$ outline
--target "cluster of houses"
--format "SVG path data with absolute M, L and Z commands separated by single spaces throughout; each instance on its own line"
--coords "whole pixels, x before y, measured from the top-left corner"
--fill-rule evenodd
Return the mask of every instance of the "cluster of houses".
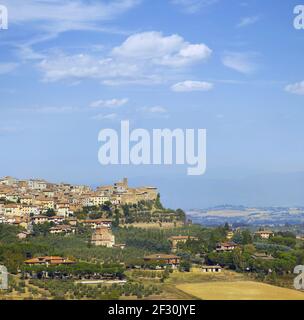
M 180 263 L 180 257 L 173 254 L 155 254 L 144 257 L 145 262 L 155 262 L 161 265 L 166 265 L 170 266 L 174 269 L 179 267 Z M 226 237 L 227 241 L 217 243 L 215 251 L 219 253 L 227 252 L 231 252 L 239 248 L 239 245 L 230 240 L 233 238 L 234 232 L 229 230 Z M 171 249 L 174 254 L 177 250 L 179 244 L 183 244 L 189 241 L 198 241 L 198 237 L 188 236 L 179 235 L 177 236 L 172 236 L 168 239 L 171 244 Z M 218 265 L 216 266 L 204 265 L 200 267 L 203 273 L 218 273 L 222 272 L 222 267 Z M 269 239 L 274 236 L 273 232 L 269 230 L 260 230 L 254 233 L 255 236 L 261 239 Z M 272 256 L 265 253 L 258 253 L 258 252 L 252 255 L 252 259 L 269 260 L 275 259 Z
M 101 186 L 94 190 L 87 186 L 83 185 L 73 185 L 64 183 L 56 184 L 48 182 L 44 180 L 20 180 L 10 177 L 5 177 L 0 180 L 0 223 L 13 224 L 24 226 L 33 221 L 34 224 L 42 223 L 42 221 L 46 222 L 47 218 L 45 214 L 51 211 L 55 213 L 57 217 L 65 219 L 72 217 L 75 212 L 80 211 L 85 207 L 100 206 L 110 203 L 113 205 L 134 204 L 141 201 L 156 200 L 158 192 L 157 188 L 153 187 L 148 187 L 130 188 L 128 184 L 128 179 L 125 178 L 121 181 L 108 186 Z

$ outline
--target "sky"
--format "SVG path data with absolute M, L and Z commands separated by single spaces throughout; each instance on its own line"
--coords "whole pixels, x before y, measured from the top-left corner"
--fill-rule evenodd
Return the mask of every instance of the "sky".
M 131 185 L 154 185 L 159 187 L 163 201 L 168 207 L 190 209 L 225 204 L 256 206 L 304 206 L 304 125 L 304 77 L 303 73 L 304 31 L 294 29 L 294 7 L 302 1 L 252 0 L 98 0 L 0 0 L 0 4 L 8 7 L 9 29 L 0 31 L 0 176 L 10 175 L 19 178 L 42 178 L 55 182 L 65 182 L 95 186 L 113 182 L 127 176 Z M 132 128 L 207 129 L 207 170 L 203 176 L 188 176 L 184 165 L 161 166 L 102 166 L 98 161 L 99 142 L 98 134 L 101 129 L 112 128 L 119 131 L 121 120 L 129 120 Z

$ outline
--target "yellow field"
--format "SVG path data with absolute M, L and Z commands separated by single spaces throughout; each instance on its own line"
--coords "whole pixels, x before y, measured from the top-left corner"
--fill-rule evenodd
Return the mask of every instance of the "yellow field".
M 266 284 L 249 281 L 237 281 L 235 282 L 209 282 L 201 283 L 183 284 L 177 285 L 177 288 L 202 300 L 304 300 L 304 293 L 294 290 L 282 288 Z

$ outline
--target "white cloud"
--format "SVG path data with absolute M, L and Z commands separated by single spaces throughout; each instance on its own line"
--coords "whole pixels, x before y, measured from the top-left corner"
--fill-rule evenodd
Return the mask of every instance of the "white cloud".
M 169 118 L 169 114 L 167 109 L 161 106 L 155 106 L 151 107 L 144 107 L 137 110 L 137 111 L 141 113 L 143 117 L 150 119 L 151 118 Z
M 172 91 L 177 92 L 183 92 L 202 91 L 209 91 L 213 89 L 214 87 L 214 85 L 213 84 L 209 82 L 195 81 L 191 81 L 187 80 L 189 81 L 180 82 L 175 84 L 171 87 Z
M 113 49 L 112 53 L 113 55 L 122 59 L 149 61 L 153 64 L 174 67 L 181 67 L 192 64 L 196 62 L 205 60 L 210 57 L 212 50 L 202 43 L 200 44 L 191 44 L 187 42 L 179 35 L 163 36 L 163 33 L 153 31 L 151 32 L 147 32 L 135 34 L 131 36 L 120 46 Z
M 222 62 L 225 66 L 241 73 L 248 74 L 253 73 L 256 69 L 256 65 L 252 60 L 254 56 L 254 54 L 250 53 L 228 52 L 222 57 Z
M 26 0 L 1 0 L 1 4 L 8 6 L 10 23 L 23 24 L 31 22 L 37 23 L 41 29 L 46 29 L 53 32 L 62 32 L 72 30 L 83 30 L 96 28 L 96 23 L 102 21 L 108 21 L 138 4 L 141 0 L 120 0 L 106 1 L 94 0 L 90 1 L 80 0 L 75 1 L 73 0 Z
M 293 84 L 290 84 L 285 87 L 285 91 L 289 92 L 290 93 L 300 95 L 304 95 L 304 81 L 296 83 Z
M 255 24 L 256 23 L 260 20 L 260 17 L 258 16 L 252 16 L 250 17 L 243 17 L 239 23 L 238 23 L 237 27 L 240 28 Z
M 40 69 L 44 74 L 44 80 L 52 82 L 67 79 L 80 79 L 91 78 L 96 79 L 123 78 L 129 78 L 134 74 L 138 74 L 138 69 L 136 65 L 129 64 L 115 61 L 111 58 L 102 58 L 100 59 L 94 56 L 87 54 L 68 55 L 62 54 L 56 55 L 56 54 L 48 57 L 43 60 L 38 65 Z
M 219 1 L 217 0 L 171 0 L 172 4 L 180 6 L 185 13 L 192 14 L 199 12 L 203 8 L 216 3 Z
M 113 108 L 122 106 L 128 103 L 129 100 L 126 98 L 122 98 L 124 99 L 117 99 L 103 100 L 99 100 L 92 102 L 90 106 L 93 108 Z
M 104 114 L 99 114 L 92 117 L 93 120 L 115 120 L 117 118 L 117 114 L 115 113 L 110 113 L 112 114 L 102 115 Z
M 54 52 L 45 57 L 38 65 L 40 69 L 44 74 L 44 80 L 49 82 L 70 79 L 79 80 L 88 78 L 100 80 L 104 84 L 109 85 L 132 84 L 151 84 L 162 83 L 171 77 L 175 78 L 177 69 L 189 67 L 194 64 L 204 61 L 211 55 L 212 51 L 204 44 L 191 44 L 187 42 L 181 37 L 177 35 L 165 36 L 158 32 L 147 32 L 133 35 L 127 38 L 120 46 L 116 47 L 103 57 L 99 57 L 98 53 L 92 54 L 80 54 L 70 55 L 60 52 Z
M 12 63 L 8 62 L 10 63 L 0 63 L 0 75 L 9 73 L 15 70 L 18 66 L 18 64 L 16 63 Z

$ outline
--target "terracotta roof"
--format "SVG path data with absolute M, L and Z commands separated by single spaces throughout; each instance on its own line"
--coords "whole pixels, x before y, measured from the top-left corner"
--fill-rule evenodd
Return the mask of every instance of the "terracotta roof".
M 56 256 L 43 256 L 45 257 L 40 257 L 34 258 L 24 261 L 25 264 L 47 264 L 45 263 L 54 264 L 71 264 L 76 263 L 73 261 L 62 257 Z

